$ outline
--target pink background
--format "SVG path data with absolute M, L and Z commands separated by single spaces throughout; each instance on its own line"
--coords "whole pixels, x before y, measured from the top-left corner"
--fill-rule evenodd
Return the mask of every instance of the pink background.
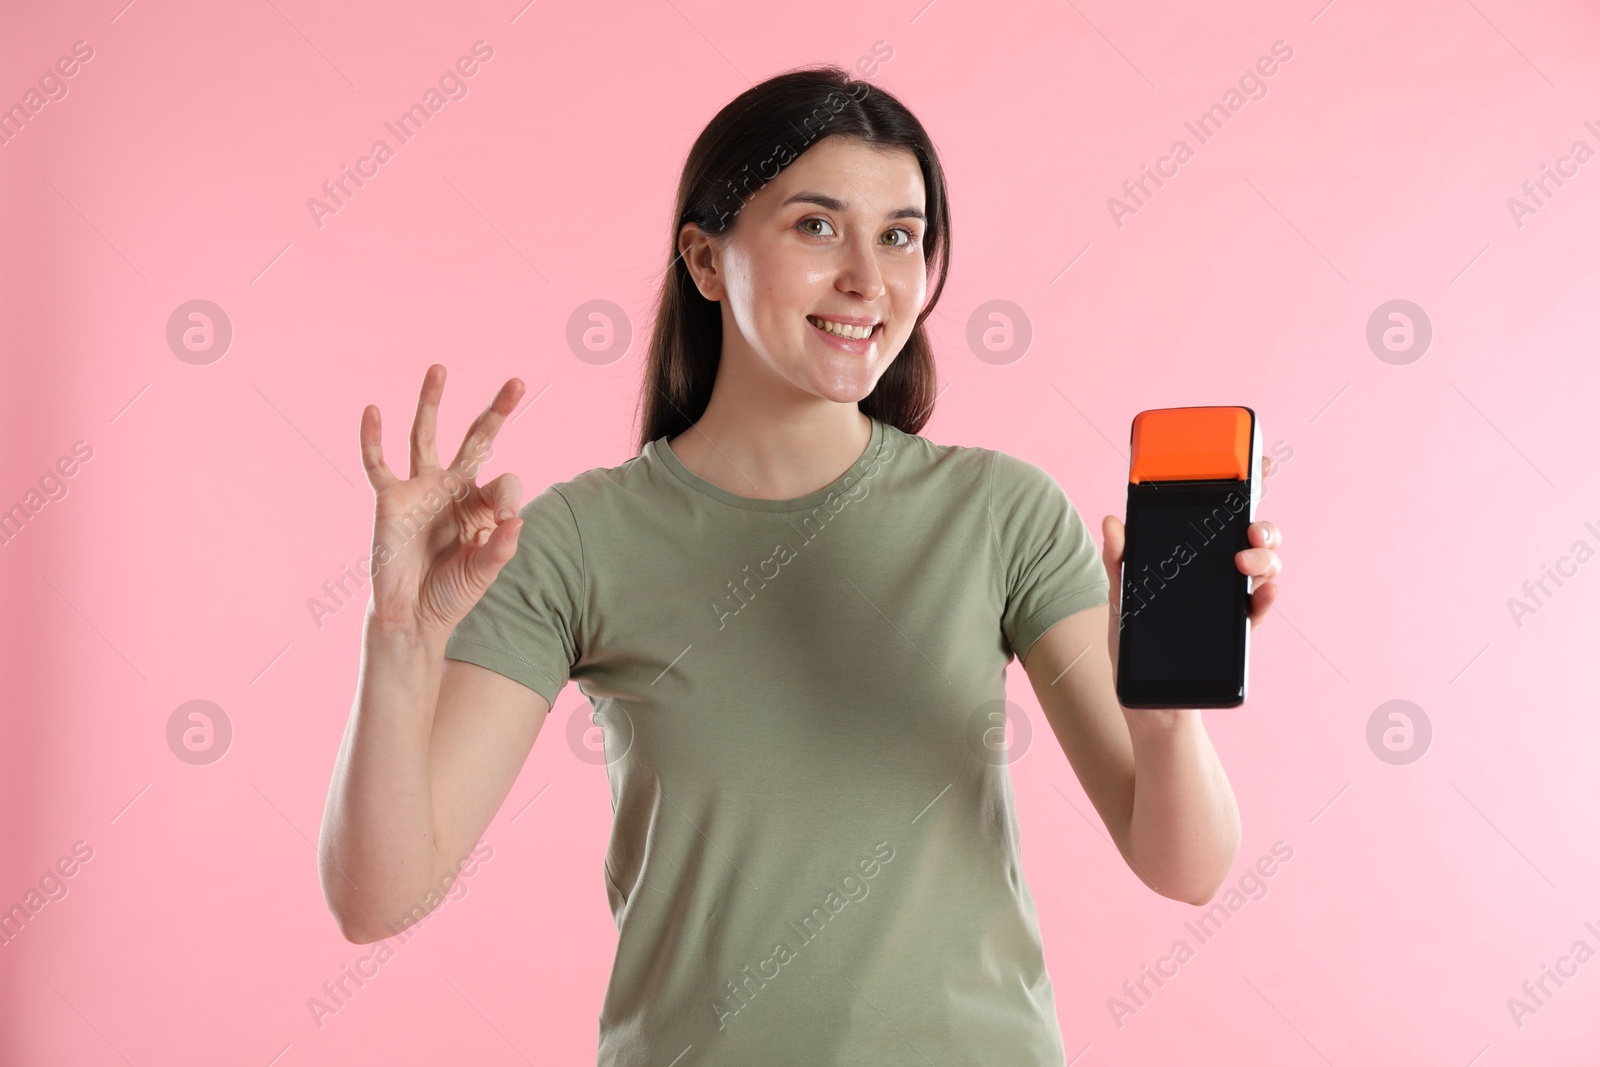
M 485 477 L 514 469 L 526 491 L 631 457 L 643 345 L 683 153 L 714 111 L 753 82 L 800 63 L 894 53 L 872 78 L 907 101 L 939 144 L 952 186 L 956 258 L 932 326 L 945 390 L 927 437 L 1006 450 L 1050 469 L 1092 524 L 1123 509 L 1129 420 L 1144 407 L 1250 404 L 1282 461 L 1259 513 L 1286 531 L 1281 602 L 1256 638 L 1248 705 L 1204 716 L 1240 801 L 1245 835 L 1231 887 L 1280 840 L 1294 853 L 1205 945 L 1184 928 L 1201 910 L 1154 895 L 1123 865 L 1048 730 L 1013 767 L 1029 882 L 1038 905 L 1069 1060 L 1081 1064 L 1589 1064 L 1599 1048 L 1600 962 L 1589 960 L 1519 1026 L 1506 1002 L 1600 925 L 1594 655 L 1600 563 L 1586 563 L 1518 626 L 1506 602 L 1580 541 L 1600 549 L 1593 407 L 1600 161 L 1591 160 L 1519 227 L 1506 202 L 1600 124 L 1600 12 L 1580 1 L 1185 5 L 826 3 L 777 11 L 728 2 L 364 4 L 11 4 L 0 40 L 0 104 L 18 100 L 80 39 L 95 55 L 0 153 L 4 201 L 2 507 L 20 504 L 78 440 L 94 452 L 0 552 L 5 635 L 0 908 L 16 905 L 78 840 L 94 853 L 0 953 L 0 1063 L 27 1064 L 589 1063 L 615 939 L 601 868 L 610 815 L 604 769 L 575 757 L 565 727 L 582 696 L 569 686 L 486 839 L 494 855 L 338 1012 L 316 1023 L 306 1001 L 373 949 L 343 941 L 321 899 L 313 844 L 355 681 L 364 593 L 317 626 L 306 603 L 369 549 L 372 501 L 355 445 L 362 406 L 381 406 L 388 462 L 403 471 L 408 427 L 425 366 L 449 366 L 439 437 L 447 455 L 505 377 L 522 376 L 536 400 L 505 428 Z M 319 229 L 305 205 L 479 39 L 495 50 L 455 99 Z M 165 732 L 175 708 L 196 698 L 219 704 L 234 729 L 225 758 L 199 767 L 176 758 Z M 168 317 L 191 299 L 215 301 L 233 323 L 231 348 L 207 366 L 179 360 L 165 339 Z M 631 319 L 635 343 L 605 366 L 577 358 L 565 339 L 569 316 L 590 300 L 613 300 Z M 1365 340 L 1369 316 L 1392 299 L 1413 300 L 1432 322 L 1432 346 L 1405 366 L 1380 360 Z M 1423 709 L 1433 737 L 1421 760 L 1385 763 L 1366 740 L 1375 708 L 1401 698 Z M 1023 308 L 1034 336 L 1022 358 L 989 363 L 967 345 L 968 321 L 993 299 Z M 1294 54 L 1207 145 L 1183 130 L 1280 39 Z M 1196 154 L 1120 228 L 1105 203 L 1181 136 Z M 1195 954 L 1119 1028 L 1106 1002 L 1183 938 Z M 1026 676 L 1012 667 L 1011 696 L 1043 728 Z

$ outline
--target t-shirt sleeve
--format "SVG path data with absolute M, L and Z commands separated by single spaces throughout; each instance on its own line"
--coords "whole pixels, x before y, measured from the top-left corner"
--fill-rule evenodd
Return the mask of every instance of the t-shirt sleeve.
M 516 680 L 536 692 L 553 705 L 580 653 L 575 637 L 585 590 L 584 562 L 578 526 L 569 502 L 553 485 L 521 508 L 522 525 L 516 552 L 503 567 L 487 591 L 452 631 L 445 648 L 445 657 L 474 663 Z
M 1096 544 L 1074 505 L 1052 476 L 1037 465 L 996 450 L 991 463 L 990 510 L 995 546 L 1006 593 L 1001 630 L 1019 661 L 1025 658 L 1032 644 L 1055 623 L 1077 611 L 1108 602 L 1109 584 Z

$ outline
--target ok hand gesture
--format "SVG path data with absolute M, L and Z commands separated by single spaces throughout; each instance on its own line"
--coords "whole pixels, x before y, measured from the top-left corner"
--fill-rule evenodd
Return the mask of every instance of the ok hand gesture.
M 433 363 L 425 374 L 410 438 L 410 478 L 401 481 L 382 458 L 380 409 L 371 404 L 361 413 L 360 440 L 363 464 L 376 495 L 369 617 L 430 639 L 443 640 L 481 597 L 516 550 L 522 520 L 517 515 L 521 490 L 518 477 L 508 472 L 479 487 L 474 480 L 506 416 L 514 410 L 525 388 L 520 378 L 510 378 L 487 408 L 475 419 L 449 467 L 440 469 L 435 448 L 436 416 L 446 374 L 443 365 Z

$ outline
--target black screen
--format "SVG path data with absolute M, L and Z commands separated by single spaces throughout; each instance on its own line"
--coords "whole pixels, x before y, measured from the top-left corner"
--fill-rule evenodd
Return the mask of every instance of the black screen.
M 1250 520 L 1242 507 L 1236 515 L 1224 504 L 1166 504 L 1146 499 L 1130 517 L 1124 560 L 1121 640 L 1127 647 L 1125 666 L 1130 681 L 1227 680 L 1234 675 L 1239 633 L 1238 583 L 1244 580 L 1234 561 L 1234 553 L 1247 546 L 1244 530 Z

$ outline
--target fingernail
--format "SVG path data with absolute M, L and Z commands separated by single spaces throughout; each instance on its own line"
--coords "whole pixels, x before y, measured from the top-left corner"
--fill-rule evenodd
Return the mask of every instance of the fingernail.
M 496 518 L 503 521 L 514 517 L 514 513 L 512 509 L 506 506 L 501 506 L 496 513 Z

